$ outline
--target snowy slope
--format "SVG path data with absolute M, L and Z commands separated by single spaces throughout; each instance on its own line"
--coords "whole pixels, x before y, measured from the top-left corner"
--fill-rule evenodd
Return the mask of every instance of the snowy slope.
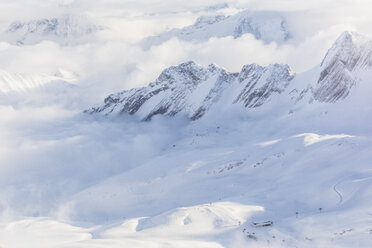
M 183 133 L 144 161 L 140 151 L 133 167 L 128 159 L 129 154 L 123 149 L 119 171 L 96 182 L 92 179 L 86 186 L 79 186 L 77 192 L 62 197 L 52 212 L 74 221 L 67 224 L 62 220 L 57 221 L 53 218 L 30 218 L 12 221 L 1 229 L 0 236 L 5 247 L 118 247 L 126 246 L 141 247 L 230 247 L 368 247 L 370 240 L 372 177 L 370 166 L 370 157 L 371 140 L 362 133 L 355 134 L 327 133 L 327 127 L 320 128 L 318 133 L 304 133 L 307 127 L 301 125 L 302 115 L 285 121 L 286 126 L 275 118 L 240 122 L 236 119 L 212 123 L 193 122 L 187 127 L 177 126 Z M 86 166 L 66 163 L 62 170 L 71 170 L 78 175 L 96 169 L 97 158 L 107 170 L 114 168 L 115 160 L 108 155 L 101 155 L 109 149 L 84 158 Z M 43 201 L 49 191 L 59 184 L 65 185 L 65 180 L 50 173 L 52 178 L 41 178 L 39 187 L 52 180 L 46 193 L 31 196 Z M 78 138 L 67 143 L 79 152 L 84 151 Z M 79 185 L 81 178 L 72 176 L 68 184 Z M 333 129 L 337 129 L 339 121 L 330 117 L 329 122 Z M 118 123 L 124 131 L 132 128 L 130 123 Z M 15 204 L 22 209 L 28 199 L 21 199 Z M 310 127 L 318 122 L 316 118 L 307 118 Z M 22 181 L 21 190 L 27 190 L 28 181 Z M 75 132 L 86 138 L 86 131 L 82 129 Z M 155 145 L 164 138 L 162 133 L 154 141 Z M 147 132 L 152 129 L 151 122 L 145 122 Z M 139 129 L 132 137 L 144 136 Z M 108 144 L 111 149 L 118 145 L 116 141 Z M 272 224 L 265 227 L 256 227 L 267 222 Z M 169 129 L 170 135 L 174 135 L 174 129 Z M 17 235 L 22 235 L 23 239 L 17 239 Z M 127 134 L 124 142 L 129 142 Z M 106 133 L 110 130 L 103 126 Z M 316 110 L 312 115 L 320 113 Z M 102 150 L 102 144 L 97 147 Z M 72 190 L 68 187 L 63 190 Z
M 285 247 L 311 247 L 321 245 L 336 247 L 347 247 L 358 237 L 361 244 L 368 244 L 369 205 L 372 201 L 368 197 L 372 192 L 371 175 L 368 168 L 368 160 L 370 156 L 365 148 L 370 147 L 370 143 L 345 135 L 324 136 L 310 133 L 280 138 L 276 143 L 260 142 L 256 139 L 244 142 L 242 137 L 252 137 L 249 133 L 240 131 L 241 139 L 237 138 L 239 133 L 229 132 L 228 136 L 209 133 L 201 137 L 195 135 L 178 143 L 173 151 L 169 150 L 160 156 L 137 168 L 121 174 L 79 193 L 66 206 L 65 210 L 75 218 L 87 219 L 92 216 L 110 220 L 127 219 L 101 234 L 102 240 L 114 238 L 126 243 L 129 237 L 135 242 L 145 239 L 150 247 L 163 246 L 167 241 L 174 247 L 192 246 L 192 241 L 198 240 L 194 247 L 241 247 L 250 246 L 265 247 L 269 241 L 271 246 L 280 247 L 285 243 Z M 257 228 L 252 223 L 262 223 L 272 220 L 273 226 Z M 356 167 L 349 167 L 358 157 L 362 158 Z M 343 224 L 334 222 L 335 218 L 341 218 Z M 354 154 L 357 148 L 365 151 Z M 176 240 L 184 240 L 182 245 Z M 253 131 L 262 131 L 262 127 Z M 225 131 L 223 127 L 217 131 Z M 241 146 L 235 145 L 239 141 Z M 295 212 L 299 212 L 297 219 Z
M 214 37 L 222 37 L 233 36 L 234 38 L 238 38 L 247 33 L 252 34 L 256 39 L 261 40 L 266 43 L 274 42 L 278 43 L 282 43 L 289 39 L 291 35 L 284 17 L 278 13 L 272 12 L 257 12 L 243 11 L 231 16 L 218 15 L 216 16 L 203 16 L 197 19 L 193 25 L 185 27 L 181 29 L 174 29 L 156 36 L 147 38 L 143 42 L 144 47 L 148 48 L 154 45 L 158 45 L 174 37 L 188 41 L 204 41 Z
M 7 40 L 18 45 L 30 45 L 38 43 L 44 40 L 51 40 L 64 45 L 77 43 L 80 38 L 84 38 L 104 28 L 96 24 L 89 18 L 83 15 L 65 15 L 60 17 L 54 18 L 37 19 L 28 21 L 15 21 L 9 26 L 4 35 L 6 40 Z

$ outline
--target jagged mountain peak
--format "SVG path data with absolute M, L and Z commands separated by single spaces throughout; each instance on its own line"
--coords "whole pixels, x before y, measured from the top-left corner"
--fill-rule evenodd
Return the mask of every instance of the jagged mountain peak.
M 255 64 L 245 65 L 239 74 L 238 79 L 239 83 L 244 85 L 244 87 L 239 94 L 233 103 L 242 102 L 245 107 L 253 108 L 258 107 L 262 105 L 269 100 L 270 96 L 274 93 L 280 94 L 284 91 L 295 76 L 295 74 L 288 65 L 282 64 L 271 64 L 265 67 Z
M 248 64 L 243 66 L 240 73 L 239 74 L 239 81 L 241 82 L 247 79 L 252 72 L 260 72 L 265 71 L 271 74 L 281 74 L 284 70 L 289 76 L 294 76 L 295 73 L 292 70 L 289 65 L 285 64 L 277 64 L 279 63 L 270 64 L 266 66 L 262 66 L 255 63 L 251 63 L 253 64 Z
M 103 105 L 87 110 L 90 113 L 98 113 L 111 114 L 126 113 L 139 116 L 142 120 L 150 120 L 153 116 L 161 114 L 162 115 L 173 116 L 178 114 L 182 114 L 193 120 L 199 119 L 203 116 L 223 98 L 227 106 L 234 104 L 241 104 L 248 108 L 253 108 L 258 107 L 269 101 L 272 94 L 279 94 L 283 92 L 294 76 L 288 65 L 273 64 L 265 67 L 254 64 L 244 66 L 240 73 L 231 73 L 215 64 L 211 64 L 206 67 L 199 65 L 192 61 L 188 61 L 179 65 L 170 67 L 164 70 L 157 79 L 146 87 L 139 88 L 125 91 L 108 96 L 104 101 Z
M 124 113 L 135 114 L 144 120 L 149 120 L 155 115 L 159 114 L 173 116 L 181 112 L 185 115 L 192 119 L 200 118 L 204 113 L 220 96 L 220 91 L 235 80 L 237 74 L 229 73 L 217 65 L 212 64 L 207 67 L 199 65 L 192 61 L 189 61 L 176 66 L 172 66 L 162 71 L 157 79 L 145 87 L 128 90 L 108 96 L 104 101 L 104 105 L 88 110 L 91 114 L 99 112 L 104 114 L 119 113 Z
M 345 44 L 349 44 L 352 43 L 356 44 L 362 42 L 364 42 L 368 40 L 368 37 L 357 32 L 353 31 L 346 30 L 337 38 L 334 44 L 335 45 L 341 45 L 345 46 Z
M 162 71 L 161 73 L 155 82 L 157 84 L 165 82 L 168 84 L 180 84 L 184 85 L 193 84 L 198 84 L 202 80 L 206 80 L 210 73 L 215 73 L 223 69 L 213 64 L 210 65 L 206 68 L 202 66 L 197 64 L 193 61 L 187 61 L 176 66 L 172 66 Z
M 367 70 L 372 67 L 372 42 L 363 36 L 352 32 L 344 32 L 329 50 L 318 70 L 311 71 L 311 75 L 297 77 L 287 64 L 273 64 L 262 66 L 254 63 L 243 66 L 240 72 L 236 73 L 229 72 L 215 64 L 211 64 L 206 67 L 191 61 L 184 62 L 176 66 L 172 66 L 162 71 L 158 78 L 146 87 L 133 89 L 110 95 L 105 100 L 103 105 L 86 110 L 90 113 L 116 114 L 125 113 L 138 116 L 143 120 L 149 120 L 156 115 L 172 116 L 182 114 L 193 120 L 199 119 L 209 112 L 220 113 L 219 107 L 229 112 L 230 106 L 240 105 L 246 108 L 257 108 L 270 102 L 282 101 L 283 104 L 295 104 L 302 99 L 307 99 L 307 101 L 329 102 L 333 103 L 344 98 L 350 93 L 351 89 L 358 81 L 358 73 Z M 214 107 L 214 111 L 209 111 Z
M 327 53 L 321 64 L 322 67 L 326 67 L 330 64 L 336 59 L 347 65 L 349 70 L 353 70 L 353 68 L 357 65 L 358 59 L 362 56 L 366 49 L 371 49 L 371 41 L 366 37 L 362 35 L 355 32 L 344 31 L 338 38 L 334 43 Z
M 335 102 L 346 97 L 350 92 L 350 90 L 356 83 L 359 71 L 372 67 L 372 41 L 366 37 L 355 32 L 345 31 L 339 37 L 328 51 L 320 66 L 321 70 L 317 84 L 315 85 L 313 94 L 315 100 L 322 102 Z

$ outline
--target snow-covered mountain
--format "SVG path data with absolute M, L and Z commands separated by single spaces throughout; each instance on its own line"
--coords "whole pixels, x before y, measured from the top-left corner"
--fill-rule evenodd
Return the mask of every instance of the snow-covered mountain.
M 6 162 L 3 169 L 0 208 L 13 210 L 18 217 L 0 226 L 0 239 L 6 247 L 139 247 L 213 248 L 268 247 L 332 247 L 338 248 L 371 247 L 371 216 L 372 196 L 371 147 L 372 108 L 369 101 L 372 90 L 369 39 L 346 31 L 333 45 L 320 65 L 302 74 L 294 74 L 287 65 L 272 64 L 264 67 L 254 64 L 244 66 L 239 73 L 231 73 L 216 65 L 203 66 L 188 62 L 164 70 L 157 79 L 146 87 L 121 92 L 107 97 L 104 104 L 91 109 L 87 112 L 110 115 L 133 114 L 148 123 L 129 118 L 125 121 L 88 115 L 72 116 L 58 108 L 44 109 L 38 115 L 29 107 L 19 114 L 27 120 L 13 125 L 14 108 L 3 108 L 0 136 L 8 141 L 0 156 Z M 156 119 L 156 115 L 178 116 L 185 115 L 194 121 L 177 118 Z M 46 120 L 45 115 L 54 115 L 58 117 L 55 121 Z M 42 216 L 34 218 L 23 218 L 18 216 Z M 35 122 L 35 118 L 41 118 L 41 122 Z
M 319 78 L 313 90 L 314 92 L 314 99 L 323 102 L 335 102 L 348 96 L 348 95 L 357 82 L 361 72 L 372 68 L 372 41 L 363 36 L 353 32 L 344 32 L 337 40 L 328 52 L 320 66 L 321 70 Z
M 371 1 L 353 1 L 225 0 L 158 1 L 146 0 L 5 0 L 0 2 L 0 175 L 0 248 L 372 248 L 372 38 L 353 32 L 342 32 L 346 27 L 372 36 Z
M 103 29 L 103 27 L 96 24 L 88 17 L 84 15 L 70 15 L 64 15 L 60 17 L 52 18 L 37 19 L 28 21 L 16 21 L 11 24 L 10 25 L 4 34 L 9 41 L 18 45 L 30 45 L 38 43 L 44 40 L 51 40 L 59 43 L 65 45 L 72 43 L 76 43 L 78 39 L 83 38 L 98 31 Z
M 240 73 L 230 73 L 222 68 L 212 64 L 205 68 L 191 61 L 175 66 L 171 67 L 163 71 L 155 82 L 151 83 L 146 87 L 139 88 L 126 91 L 111 95 L 106 98 L 102 106 L 92 108 L 87 112 L 96 113 L 100 112 L 105 114 L 122 113 L 137 114 L 142 120 L 149 120 L 155 115 L 161 114 L 171 116 L 182 114 L 193 120 L 200 118 L 216 103 L 222 98 L 228 104 L 238 103 L 250 108 L 257 107 L 263 104 L 269 99 L 272 94 L 279 94 L 284 91 L 294 76 L 292 72 L 288 66 L 276 64 L 263 67 L 255 64 L 244 66 Z
M 174 37 L 182 40 L 191 41 L 204 41 L 214 37 L 222 37 L 233 36 L 234 38 L 238 38 L 247 33 L 252 34 L 257 39 L 267 43 L 273 42 L 282 43 L 291 38 L 291 33 L 284 17 L 278 13 L 274 12 L 257 12 L 243 11 L 231 16 L 220 15 L 212 16 L 203 16 L 198 18 L 193 25 L 188 26 L 181 29 L 173 29 L 167 32 L 147 38 L 142 42 L 145 48 L 160 44 Z
M 274 96 L 292 104 L 301 101 L 335 102 L 344 98 L 352 91 L 352 87 L 358 82 L 358 75 L 371 67 L 372 42 L 363 36 L 349 32 L 344 32 L 337 40 L 328 52 L 320 66 L 311 71 L 310 76 L 295 75 L 288 65 L 275 64 L 264 67 L 255 64 L 245 65 L 239 73 L 231 73 L 217 66 L 212 64 L 205 68 L 190 61 L 164 70 L 156 80 L 145 87 L 133 89 L 110 95 L 104 100 L 104 104 L 87 110 L 90 113 L 102 113 L 107 115 L 111 114 L 124 113 L 135 115 L 144 120 L 149 120 L 155 115 L 162 115 L 173 116 L 179 114 L 184 115 L 193 120 L 200 118 L 215 105 L 221 106 L 240 105 L 250 108 L 255 108 L 270 102 Z

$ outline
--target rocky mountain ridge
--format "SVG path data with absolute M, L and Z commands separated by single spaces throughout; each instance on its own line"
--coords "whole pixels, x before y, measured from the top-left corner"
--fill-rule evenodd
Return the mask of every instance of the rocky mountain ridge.
M 169 116 L 173 116 L 181 113 L 193 120 L 199 119 L 216 103 L 222 98 L 228 99 L 229 104 L 238 103 L 251 108 L 257 107 L 263 104 L 269 99 L 272 94 L 278 94 L 282 92 L 293 78 L 294 75 L 288 66 L 276 64 L 263 67 L 255 64 L 244 66 L 240 73 L 229 73 L 224 69 L 213 64 L 210 65 L 206 68 L 191 61 L 165 69 L 160 75 L 155 82 L 151 83 L 146 87 L 133 89 L 110 95 L 105 99 L 104 105 L 97 107 L 93 107 L 87 111 L 91 113 L 102 113 L 106 114 L 121 113 L 135 114 L 144 120 L 149 120 L 154 116 L 160 114 Z M 241 91 L 236 92 L 235 88 L 241 88 Z
M 313 92 L 314 99 L 321 102 L 334 102 L 346 98 L 350 92 L 352 87 L 357 83 L 359 71 L 367 70 L 372 67 L 372 41 L 361 35 L 354 32 L 344 32 L 336 41 L 332 47 L 330 48 L 321 64 L 321 70 L 319 78 Z
M 358 82 L 358 72 L 371 68 L 372 62 L 372 42 L 363 36 L 350 32 L 344 32 L 329 50 L 319 68 L 316 82 L 312 82 L 307 86 L 293 85 L 295 74 L 288 65 L 276 64 L 262 66 L 255 64 L 245 65 L 239 73 L 231 73 L 216 65 L 212 64 L 207 67 L 200 66 L 191 61 L 165 69 L 156 80 L 145 87 L 128 90 L 110 95 L 104 100 L 104 104 L 87 110 L 88 113 L 102 113 L 106 115 L 125 113 L 138 116 L 141 120 L 149 120 L 156 115 L 172 116 L 182 114 L 193 120 L 201 118 L 218 102 L 223 101 L 224 106 L 239 105 L 249 108 L 257 108 L 270 102 L 273 96 L 290 99 L 292 105 L 304 99 L 310 99 L 317 102 L 334 103 L 343 99 L 351 92 L 353 86 Z M 297 92 L 297 96 L 293 97 L 293 92 Z M 305 94 L 309 97 L 304 98 Z

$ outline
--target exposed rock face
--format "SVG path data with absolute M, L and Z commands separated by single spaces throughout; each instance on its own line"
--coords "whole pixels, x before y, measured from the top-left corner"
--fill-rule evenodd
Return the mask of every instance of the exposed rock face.
M 118 112 L 133 114 L 137 113 L 143 120 L 150 120 L 154 115 L 161 114 L 173 116 L 180 112 L 184 112 L 189 118 L 194 119 L 201 117 L 206 110 L 210 107 L 213 102 L 218 100 L 220 91 L 227 86 L 232 83 L 236 76 L 214 65 L 210 65 L 208 68 L 204 68 L 191 61 L 167 69 L 162 72 L 155 82 L 151 83 L 146 87 L 139 88 L 126 91 L 111 95 L 104 100 L 105 104 L 98 108 L 91 109 L 90 112 L 102 112 L 106 114 Z
M 322 102 L 335 102 L 348 96 L 352 87 L 355 85 L 358 79 L 358 72 L 372 67 L 372 42 L 364 37 L 358 34 L 350 32 L 344 32 L 337 40 L 328 52 L 321 65 L 321 72 L 318 81 L 313 90 L 313 96 L 315 100 Z
M 243 102 L 245 106 L 251 108 L 260 106 L 266 102 L 270 97 L 274 93 L 282 93 L 293 79 L 294 75 L 288 65 L 283 65 L 275 64 L 264 67 L 254 64 L 244 66 L 238 78 L 239 82 L 244 84 L 245 86 L 243 90 L 239 95 L 235 101 L 236 102 Z
M 345 32 L 337 40 L 328 52 L 320 66 L 320 74 L 317 69 L 294 80 L 295 75 L 288 65 L 274 64 L 265 67 L 255 64 L 245 65 L 239 73 L 231 73 L 213 64 L 205 68 L 190 61 L 167 69 L 162 72 L 156 81 L 145 87 L 125 91 L 108 96 L 105 100 L 103 105 L 89 109 L 85 112 L 111 114 L 126 113 L 139 116 L 142 120 L 149 120 L 156 115 L 164 115 L 171 116 L 182 114 L 193 120 L 201 118 L 214 106 L 219 102 L 228 110 L 229 106 L 242 104 L 245 108 L 256 108 L 270 102 L 274 95 L 282 97 L 285 104 L 293 105 L 301 101 L 305 103 L 314 101 L 332 103 L 336 102 L 347 97 L 354 85 L 359 81 L 358 74 L 372 68 L 372 41 L 354 33 Z M 293 80 L 297 84 L 290 84 Z M 210 22 L 205 20 L 200 23 Z
M 145 87 L 130 90 L 111 95 L 106 98 L 102 106 L 89 109 L 87 112 L 96 113 L 100 112 L 105 114 L 120 113 L 137 114 L 142 120 L 150 120 L 153 116 L 158 114 L 172 116 L 181 113 L 193 120 L 199 119 L 216 103 L 225 95 L 224 99 L 232 99 L 225 104 L 241 103 L 250 108 L 257 107 L 267 102 L 272 94 L 278 94 L 282 92 L 293 78 L 293 74 L 287 65 L 281 65 L 277 64 L 266 67 L 262 67 L 254 64 L 252 65 L 244 66 L 240 73 L 230 73 L 223 69 L 213 64 L 205 68 L 190 61 L 167 69 L 162 72 L 156 81 Z M 230 87 L 239 88 L 244 90 L 237 95 L 226 95 L 231 94 Z

